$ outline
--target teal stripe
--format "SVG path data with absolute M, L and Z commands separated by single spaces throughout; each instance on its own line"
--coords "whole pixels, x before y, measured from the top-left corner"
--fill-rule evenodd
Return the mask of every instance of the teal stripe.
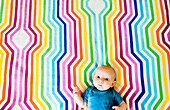
M 103 28 L 102 24 L 102 20 L 101 19 L 102 15 L 107 8 L 107 6 L 108 6 L 106 1 L 104 0 L 103 0 L 105 3 L 105 8 L 100 12 L 98 18 L 99 16 L 99 24 L 100 32 L 99 30 L 100 34 L 100 48 L 99 48 L 101 51 L 101 65 L 104 65 L 104 58 L 105 60 L 103 53 L 104 55 L 103 50 L 103 34 L 102 33 L 103 31 L 102 26 Z M 104 17 L 103 18 L 104 20 Z
M 54 105 L 57 110 L 57 105 L 56 101 L 54 101 L 50 94 L 50 91 L 49 90 L 53 88 L 54 87 L 56 86 L 54 84 L 52 84 L 52 88 L 50 88 L 50 83 L 48 82 L 52 81 L 48 79 L 50 79 L 50 71 L 52 71 L 48 68 L 51 68 L 48 66 L 52 65 L 50 63 L 50 58 L 54 55 L 57 50 L 57 43 L 55 43 L 57 40 L 57 28 L 50 19 L 51 5 L 50 7 L 51 3 L 51 0 L 49 0 L 48 16 L 48 21 L 54 28 L 53 32 L 54 30 L 54 35 L 51 35 L 54 37 L 54 41 L 51 41 L 51 44 L 54 44 L 54 48 L 52 49 L 54 49 L 47 58 L 47 96 Z M 53 8 L 52 15 L 53 17 L 54 15 L 54 10 Z M 52 34 L 52 30 L 50 30 L 50 34 Z M 56 77 L 51 77 L 54 78 Z
M 95 42 L 94 46 L 95 44 L 95 54 L 96 62 L 95 62 L 98 66 L 98 60 L 99 60 L 98 56 L 99 52 L 98 54 L 98 47 L 97 49 L 98 45 L 97 34 L 97 25 L 96 20 L 97 22 L 96 15 L 93 11 L 94 10 L 90 10 L 92 9 L 88 6 L 88 2 L 91 0 L 87 0 L 86 5 L 87 9 L 93 14 L 94 20 L 93 18 L 94 26 L 94 32 Z M 92 46 L 92 48 L 93 48 L 93 47 Z
M 105 48 L 105 53 L 106 61 L 106 65 L 111 65 L 109 63 L 108 56 L 108 52 L 107 43 L 108 45 L 107 37 L 108 39 L 107 32 L 106 20 L 106 16 L 111 12 L 112 8 L 112 0 L 109 0 L 110 4 L 110 8 L 109 9 L 106 13 L 103 18 L 104 20 L 104 34 Z
M 57 73 L 56 75 L 57 71 L 55 64 L 56 66 L 56 60 L 60 54 L 61 53 L 61 49 L 60 49 L 57 54 L 58 55 L 54 55 L 56 56 L 52 59 L 52 93 L 53 95 L 60 105 L 61 106 L 56 108 L 56 109 L 61 108 L 58 110 L 63 110 L 63 103 L 57 95 L 56 93 L 56 89 L 58 85 L 56 85 L 57 80 L 54 79 L 57 78 Z M 55 38 L 57 43 L 57 37 L 62 38 L 62 32 L 61 34 L 62 30 L 62 27 L 60 23 L 58 22 L 56 18 L 58 10 L 57 11 L 58 8 L 55 3 L 57 2 L 54 0 L 53 1 L 53 9 L 52 13 L 53 11 L 52 17 L 54 21 L 59 27 L 59 30 L 57 27 L 58 30 L 55 32 L 59 31 L 59 35 L 58 37 L 56 32 Z M 58 48 L 61 47 L 62 47 L 62 41 L 59 41 L 59 45 L 58 43 L 59 47 Z M 55 49 L 57 51 L 57 44 L 56 42 Z
M 156 81 L 155 68 L 154 70 L 155 66 L 154 57 L 145 49 L 145 45 L 144 38 L 145 35 L 143 33 L 144 29 L 143 31 L 143 27 L 149 19 L 149 15 L 148 11 L 149 13 L 147 1 L 145 1 L 146 17 L 142 24 L 140 26 L 140 30 L 141 40 L 142 44 L 141 42 L 142 47 L 141 45 L 143 51 L 151 58 L 152 73 L 153 80 L 154 92 L 154 96 L 152 100 L 150 102 L 147 108 L 149 110 L 151 109 L 151 107 L 156 99 L 157 97 L 157 92 Z M 149 63 L 148 58 L 145 59 L 146 63 L 146 74 L 148 75 L 150 74 L 149 69 L 150 71 L 149 67 Z M 142 21 L 142 19 L 144 16 L 143 10 L 143 6 L 142 1 L 138 2 L 140 3 L 141 19 L 141 20 L 138 21 Z M 148 78 L 147 80 L 149 80 Z
M 149 40 L 149 31 L 148 33 L 149 28 L 154 21 L 154 12 L 153 8 L 152 1 L 150 0 L 150 7 L 152 19 L 151 20 L 148 24 L 145 29 L 146 37 L 147 47 L 156 57 L 157 64 L 158 74 L 158 81 L 159 85 L 160 97 L 158 101 L 154 107 L 153 109 L 159 108 L 158 107 L 162 101 L 163 99 L 162 83 L 161 77 L 160 64 L 160 59 L 158 54 L 150 47 Z M 156 66 L 153 68 L 156 69 Z
M 89 87 L 90 86 L 87 80 L 87 72 L 90 68 L 94 62 L 94 60 L 92 59 L 94 59 L 93 55 L 93 51 L 92 38 L 92 26 L 91 28 L 92 25 L 91 20 L 91 16 L 86 10 L 85 8 L 84 10 L 83 4 L 83 0 L 81 0 L 81 7 L 84 12 L 85 12 L 88 17 L 89 23 L 89 36 L 90 50 L 90 59 L 91 57 L 90 61 L 91 60 L 89 64 L 87 66 L 84 71 L 84 78 L 85 84 Z M 92 83 L 93 82 L 92 79 L 92 72 L 94 71 L 90 71 L 89 75 L 89 79 Z M 87 0 L 86 3 L 86 8 L 88 4 L 88 2 L 90 0 Z
M 43 22 L 47 28 L 48 28 L 50 32 L 49 33 L 49 37 L 46 38 L 49 38 L 49 47 L 44 53 L 41 58 L 42 63 L 41 64 L 42 69 L 41 67 L 42 70 L 40 71 L 42 72 L 41 77 L 41 97 L 46 104 L 47 104 L 49 110 L 50 109 L 51 110 L 52 109 L 50 104 L 46 99 L 44 96 L 44 81 L 45 83 L 44 78 L 44 59 L 45 55 L 47 55 L 49 51 L 50 51 L 52 47 L 52 42 L 51 44 L 52 40 L 52 33 L 51 35 L 52 31 L 52 29 L 48 26 L 50 25 L 47 25 L 46 21 L 45 23 L 46 9 L 46 0 L 44 0 L 43 16 Z M 47 80 L 49 80 L 48 78 Z

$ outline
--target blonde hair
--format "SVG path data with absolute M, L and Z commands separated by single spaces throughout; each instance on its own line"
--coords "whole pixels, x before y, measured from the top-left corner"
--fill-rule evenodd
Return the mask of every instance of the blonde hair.
M 94 72 L 93 71 L 92 77 L 95 75 L 96 71 L 103 68 L 103 69 L 107 69 L 105 68 L 110 69 L 111 69 L 115 75 L 116 76 L 116 70 L 110 66 L 106 65 L 98 67 L 97 67 Z M 115 78 L 114 80 L 116 81 L 116 77 Z

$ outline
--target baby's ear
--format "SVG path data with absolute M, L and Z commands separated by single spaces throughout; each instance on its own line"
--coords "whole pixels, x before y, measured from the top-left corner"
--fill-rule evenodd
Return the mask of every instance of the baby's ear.
M 113 88 L 116 83 L 116 81 L 113 81 L 112 86 Z

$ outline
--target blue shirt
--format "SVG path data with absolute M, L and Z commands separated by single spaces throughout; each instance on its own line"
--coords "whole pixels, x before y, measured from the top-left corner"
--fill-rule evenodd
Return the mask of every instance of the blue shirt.
M 123 99 L 118 92 L 116 92 L 113 88 L 107 89 L 109 90 L 101 91 L 96 88 L 96 87 L 90 87 L 83 93 L 82 97 L 87 106 L 87 109 L 90 110 L 112 110 L 112 106 L 118 106 L 123 100 Z

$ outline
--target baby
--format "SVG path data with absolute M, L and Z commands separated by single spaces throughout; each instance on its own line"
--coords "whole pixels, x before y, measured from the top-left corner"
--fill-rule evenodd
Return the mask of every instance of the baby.
M 126 110 L 127 107 L 125 102 L 124 102 L 122 97 L 121 97 L 119 93 L 114 90 L 113 87 L 116 83 L 115 78 L 116 78 L 116 74 L 114 69 L 112 67 L 108 66 L 100 66 L 102 67 L 98 67 L 94 72 L 92 76 L 94 86 L 90 87 L 87 88 L 85 92 L 84 92 L 82 96 L 81 96 L 78 88 L 76 86 L 73 91 L 73 92 L 75 100 L 80 107 L 86 108 L 86 104 L 88 110 L 110 110 L 114 109 L 119 110 Z

